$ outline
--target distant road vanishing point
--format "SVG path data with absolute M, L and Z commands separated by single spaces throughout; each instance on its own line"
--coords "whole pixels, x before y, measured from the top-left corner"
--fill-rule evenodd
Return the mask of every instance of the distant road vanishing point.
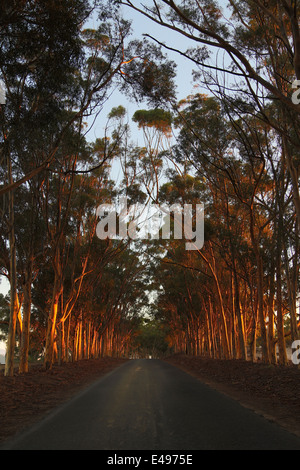
M 300 439 L 273 423 L 245 408 L 232 399 L 212 389 L 197 379 L 167 363 L 157 360 L 132 360 L 103 377 L 86 390 L 58 409 L 36 425 L 13 440 L 2 445 L 1 450 L 146 450 L 150 451 L 159 450 L 186 451 L 191 450 L 300 450 Z

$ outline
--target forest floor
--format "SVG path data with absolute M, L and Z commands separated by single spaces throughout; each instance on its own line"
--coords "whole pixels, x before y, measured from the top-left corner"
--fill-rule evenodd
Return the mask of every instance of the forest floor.
M 238 401 L 243 405 L 254 410 L 268 419 L 274 421 L 300 436 L 300 370 L 294 366 L 286 367 L 270 366 L 260 363 L 253 364 L 249 362 L 239 361 L 221 361 L 197 357 L 171 356 L 166 361 L 201 379 L 205 383 Z M 126 359 L 118 359 L 106 358 L 98 360 L 83 361 L 56 366 L 50 371 L 44 372 L 41 366 L 31 366 L 29 374 L 23 375 L 18 375 L 17 370 L 13 378 L 4 377 L 4 371 L 0 370 L 0 443 L 32 425 L 50 412 L 56 407 L 62 404 L 87 387 L 100 377 L 126 362 Z
M 169 363 L 178 367 L 196 377 L 211 387 L 238 401 L 244 406 L 252 410 L 271 421 L 275 422 L 300 437 L 300 369 L 293 365 L 286 366 L 268 365 L 260 362 L 254 363 L 238 360 L 215 360 L 210 358 L 176 355 L 166 359 Z

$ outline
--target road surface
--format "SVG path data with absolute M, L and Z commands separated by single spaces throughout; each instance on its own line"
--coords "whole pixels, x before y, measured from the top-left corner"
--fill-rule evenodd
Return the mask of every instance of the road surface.
M 92 386 L 63 406 L 57 409 L 49 416 L 12 442 L 3 446 L 2 449 L 31 450 L 156 450 L 182 451 L 197 450 L 300 450 L 300 439 L 242 406 L 235 401 L 203 384 L 199 380 L 164 362 L 153 360 L 138 360 L 128 362 L 102 378 Z

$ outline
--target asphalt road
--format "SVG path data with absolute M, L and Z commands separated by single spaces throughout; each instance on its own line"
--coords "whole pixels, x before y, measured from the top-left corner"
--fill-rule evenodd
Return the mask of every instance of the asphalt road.
M 153 360 L 130 361 L 102 378 L 91 387 L 54 412 L 40 423 L 0 449 L 5 450 L 149 450 L 185 451 L 190 450 L 300 450 L 300 439 L 249 410 L 244 408 L 238 403 L 203 384 L 199 380 L 164 362 Z

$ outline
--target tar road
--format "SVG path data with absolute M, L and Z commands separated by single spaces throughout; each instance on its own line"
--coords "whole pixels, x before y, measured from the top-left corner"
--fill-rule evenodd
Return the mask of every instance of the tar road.
M 300 450 L 300 439 L 252 411 L 243 407 L 236 401 L 214 390 L 188 374 L 162 361 L 154 360 L 133 360 L 126 363 L 100 379 L 89 388 L 63 406 L 55 410 L 35 426 L 13 440 L 1 446 L 1 450 L 146 450 L 150 451 L 161 450 L 183 451 L 196 450 Z

